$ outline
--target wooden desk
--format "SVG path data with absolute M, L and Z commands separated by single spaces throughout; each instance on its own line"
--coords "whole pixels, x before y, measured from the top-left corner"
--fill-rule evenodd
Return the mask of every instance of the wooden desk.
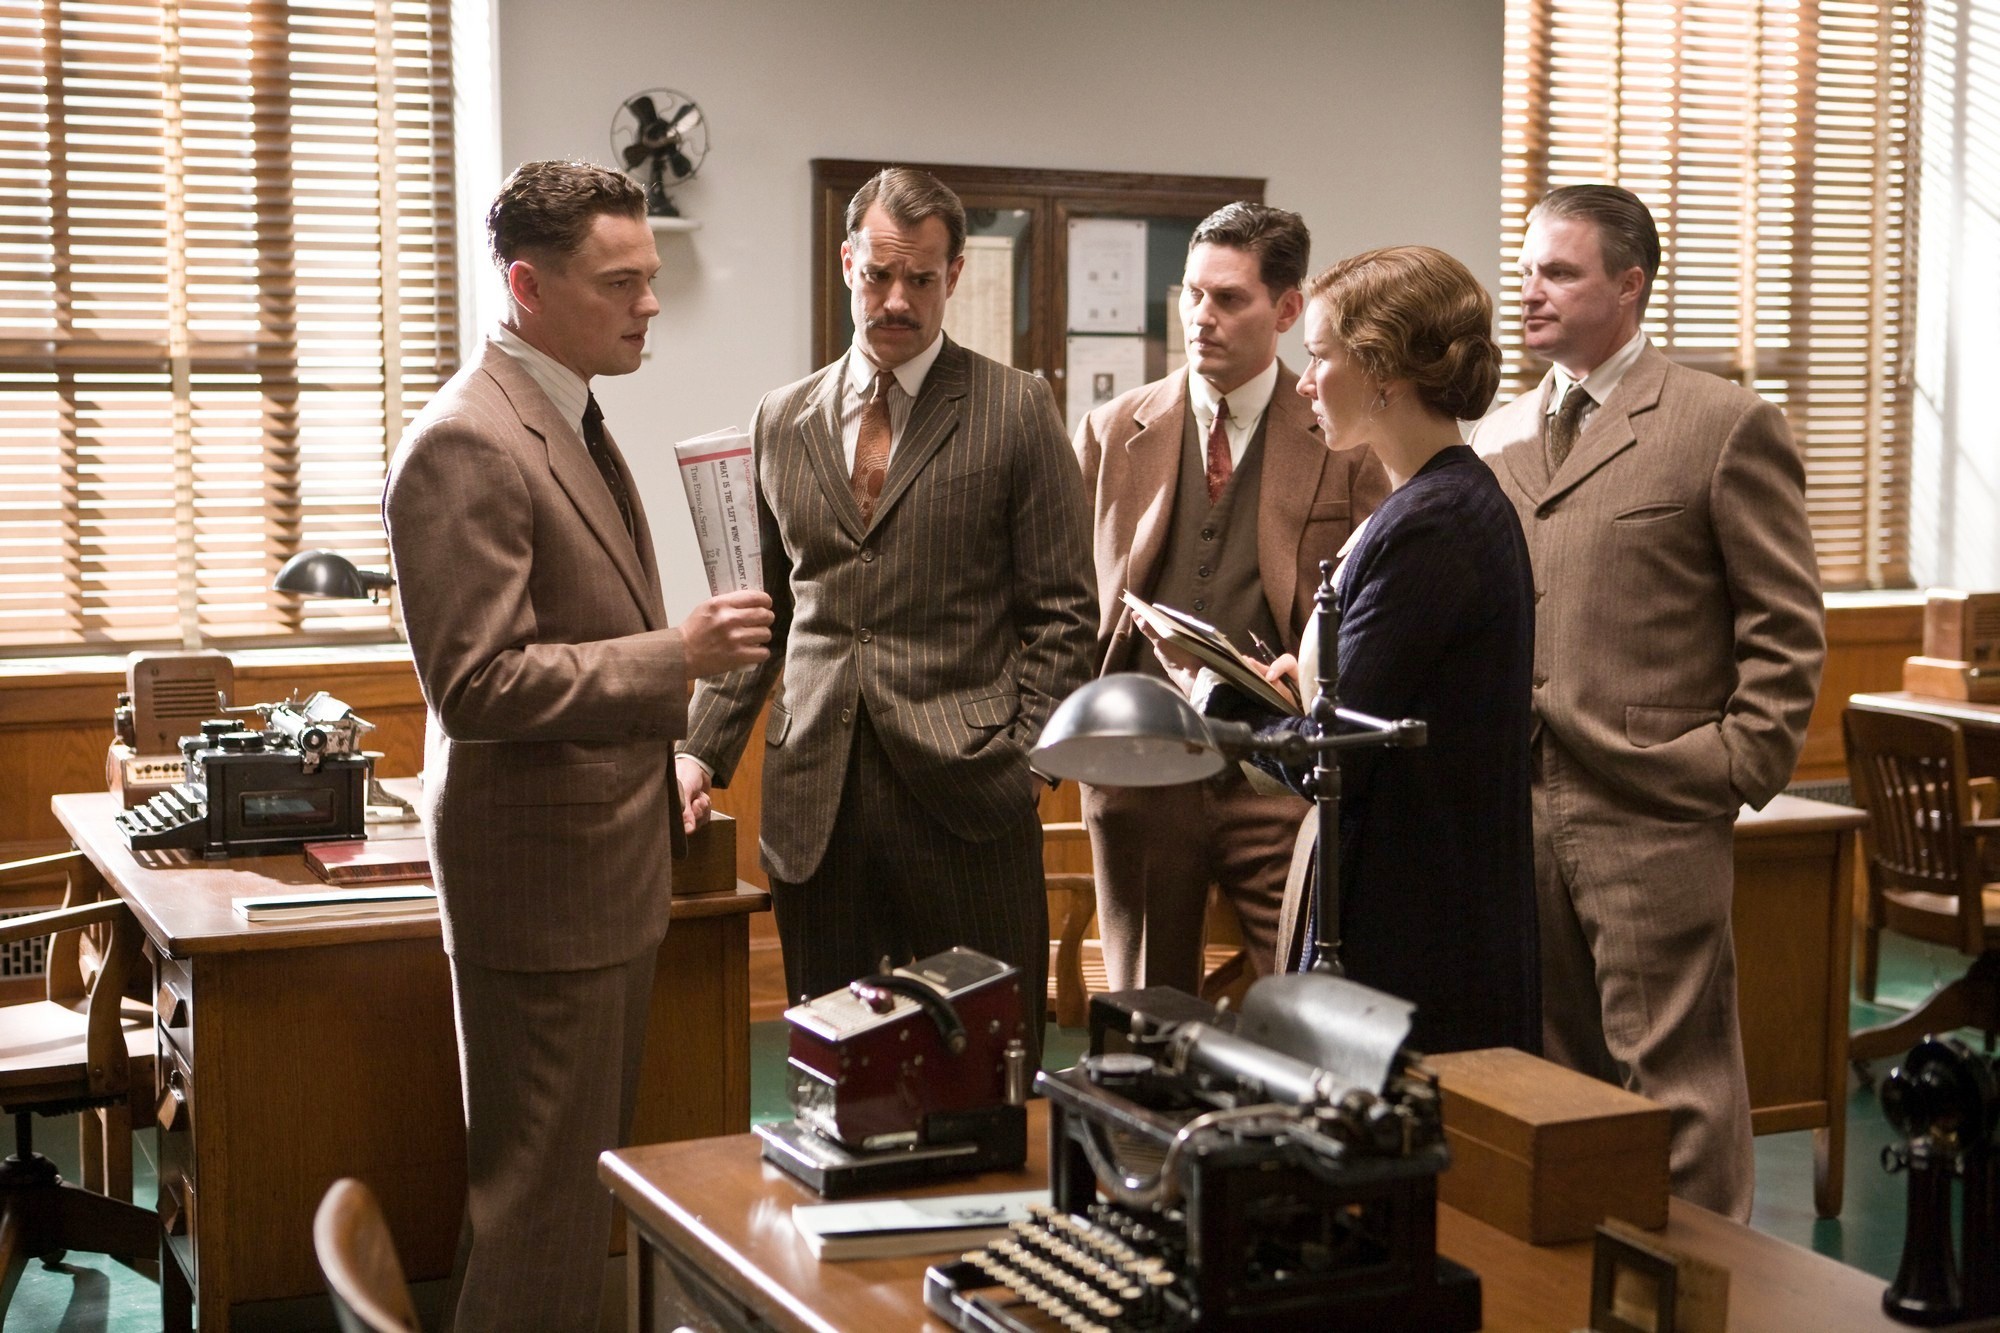
M 747 1135 L 628 1149 L 602 1157 L 599 1173 L 636 1225 L 641 1242 L 628 1252 L 628 1331 L 665 1333 L 685 1322 L 698 1329 L 776 1329 L 792 1333 L 918 1329 L 945 1333 L 945 1325 L 925 1314 L 920 1277 L 937 1256 L 818 1264 L 789 1220 L 792 1204 L 817 1201 L 811 1192 L 758 1159 L 758 1139 Z M 1854 1333 L 1902 1329 L 1879 1312 L 1882 1281 L 1675 1199 L 1663 1237 L 1668 1244 L 1732 1270 L 1729 1328 L 1737 1333 Z M 1505 1333 L 1566 1333 L 1587 1323 L 1591 1269 L 1590 1242 L 1534 1248 L 1448 1207 L 1438 1207 L 1440 1250 L 1482 1276 L 1484 1328 Z M 1031 1103 L 1028 1169 L 929 1187 L 924 1193 L 943 1193 L 1034 1188 L 1046 1181 L 1047 1103 Z
M 1731 914 L 1738 967 L 1739 1013 L 1755 1135 L 1809 1129 L 1814 1131 L 1814 1197 L 1819 1217 L 1838 1217 L 1843 1203 L 1854 869 L 1857 833 L 1867 817 L 1858 809 L 1781 794 L 1761 811 L 1742 810 L 1735 831 L 1735 888 Z
M 1972 775 L 2000 777 L 2000 704 L 1974 702 L 1921 695 L 1905 691 L 1858 693 L 1851 696 L 1849 702 L 1950 720 L 1961 724 L 1966 748 L 1968 768 Z
M 411 1280 L 446 1277 L 455 1252 L 464 1194 L 464 1134 L 449 980 L 436 917 L 248 925 L 232 911 L 233 898 L 321 884 L 297 854 L 207 862 L 178 853 L 131 854 L 112 824 L 116 799 L 95 793 L 54 797 L 53 812 L 103 883 L 133 907 L 155 957 L 161 1106 L 160 1205 L 171 1261 L 162 1266 L 167 1328 L 186 1330 L 192 1303 L 205 1333 L 227 1330 L 234 1304 L 323 1293 L 311 1243 L 311 1217 L 324 1190 L 341 1175 L 361 1177 L 378 1195 Z M 634 1142 L 699 1137 L 748 1128 L 748 915 L 768 907 L 768 893 L 738 883 L 734 891 L 678 899 L 660 956 Z

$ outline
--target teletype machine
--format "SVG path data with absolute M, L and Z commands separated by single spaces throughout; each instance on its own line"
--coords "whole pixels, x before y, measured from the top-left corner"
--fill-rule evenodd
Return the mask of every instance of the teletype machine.
M 764 1157 L 830 1199 L 942 1177 L 1017 1167 L 1026 1160 L 1026 1103 L 1029 1069 L 1019 969 L 972 950 L 954 948 L 799 1005 L 784 1013 L 791 1030 L 788 1069 L 793 1122 L 757 1127 Z
M 1313 972 L 1269 977 L 1253 984 L 1238 1015 L 1164 987 L 1099 996 L 1092 1001 L 1092 1053 L 1074 1069 L 1038 1076 L 1036 1086 L 1051 1102 L 1051 1206 L 994 1243 L 926 1274 L 925 1303 L 956 1328 L 1002 1333 L 1222 1330 L 1402 1330 L 1449 1333 L 1480 1327 L 1481 1295 L 1478 1276 L 1435 1252 L 1435 1178 L 1448 1164 L 1436 1080 L 1404 1047 L 1414 1006 L 1340 977 Z
M 360 749 L 360 737 L 374 728 L 338 699 L 319 691 L 306 699 L 223 710 L 263 715 L 264 729 L 254 731 L 227 717 L 202 721 L 199 733 L 179 740 L 185 778 L 118 816 L 117 825 L 134 851 L 188 849 L 213 860 L 291 850 L 307 842 L 364 838 L 371 761 Z

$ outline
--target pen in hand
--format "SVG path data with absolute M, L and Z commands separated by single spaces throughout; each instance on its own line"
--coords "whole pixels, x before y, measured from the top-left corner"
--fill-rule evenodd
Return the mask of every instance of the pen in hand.
M 1276 661 L 1277 653 L 1253 630 L 1246 631 L 1262 664 L 1269 665 Z

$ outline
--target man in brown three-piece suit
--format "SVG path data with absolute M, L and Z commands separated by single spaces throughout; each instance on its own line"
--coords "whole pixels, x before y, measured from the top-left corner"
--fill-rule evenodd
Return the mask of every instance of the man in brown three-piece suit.
M 645 513 L 588 388 L 591 376 L 635 371 L 657 303 L 649 286 L 659 266 L 641 191 L 623 176 L 581 163 L 524 164 L 503 187 L 487 218 L 493 254 L 508 282 L 510 313 L 480 356 L 439 391 L 399 443 L 383 500 L 405 622 L 427 709 L 424 806 L 454 993 L 467 1123 L 468 1199 L 447 1319 L 462 1331 L 596 1329 L 612 1211 L 594 1170 L 599 1152 L 621 1145 L 632 1111 L 654 965 L 670 910 L 670 834 L 680 822 L 670 751 L 685 725 L 688 680 L 764 660 L 771 616 L 764 593 L 732 593 L 699 605 L 677 629 L 668 627 Z
M 842 260 L 856 331 L 853 347 L 828 367 L 763 399 L 752 423 L 766 584 L 777 611 L 773 659 L 763 667 L 698 686 L 680 768 L 684 799 L 698 810 L 712 778 L 726 785 L 765 697 L 783 672 L 766 721 L 761 842 L 791 996 L 818 995 L 893 963 L 962 944 L 1021 967 L 1030 1036 L 1040 1032 L 1049 937 L 1031 749 L 1053 707 L 1087 679 L 1092 601 L 1085 502 L 1050 391 L 1042 381 L 955 346 L 942 332 L 944 306 L 963 264 L 964 210 L 954 194 L 926 173 L 891 168 L 868 181 L 848 205 Z
M 1485 418 L 1473 438 L 1519 509 L 1536 580 L 1534 831 L 1546 1056 L 1663 1102 L 1671 1112 L 1673 1192 L 1739 1220 L 1750 1214 L 1753 1165 L 1731 928 L 1733 826 L 1740 805 L 1762 806 L 1787 783 L 1802 743 L 1824 656 L 1823 606 L 1805 508 L 1803 463 L 1777 408 L 1726 380 L 1672 364 L 1639 330 L 1661 254 L 1645 204 L 1615 186 L 1576 186 L 1554 191 L 1533 212 L 1520 259 L 1525 343 L 1554 365 L 1540 386 Z
M 1087 415 L 1073 440 L 1092 508 L 1099 611 L 1095 664 L 1100 672 L 1165 673 L 1120 597 L 1126 590 L 1216 624 L 1244 651 L 1296 652 L 1324 561 L 1334 559 L 1353 528 L 1388 491 L 1386 474 L 1364 447 L 1332 453 L 1277 355 L 1277 340 L 1300 316 L 1310 237 L 1299 215 L 1259 204 L 1232 203 L 1203 220 L 1190 241 L 1180 300 L 1188 362 L 1186 370 L 1130 391 Z M 1092 843 L 1100 931 L 1111 988 L 1165 984 L 1195 993 L 1200 983 L 1203 921 L 1209 884 L 1216 883 L 1237 910 L 1257 972 L 1284 970 L 1275 946 L 1286 874 L 1307 802 L 1291 794 L 1259 794 L 1234 766 L 1211 780 L 1170 788 L 1084 787 L 1083 813 Z

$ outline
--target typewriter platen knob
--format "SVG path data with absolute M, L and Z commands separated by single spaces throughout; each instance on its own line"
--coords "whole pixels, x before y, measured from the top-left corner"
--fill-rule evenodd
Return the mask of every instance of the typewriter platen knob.
M 1126 1052 L 1111 1052 L 1085 1056 L 1081 1062 L 1082 1069 L 1093 1085 L 1110 1090 L 1129 1090 L 1137 1086 L 1140 1081 L 1153 1073 L 1156 1067 L 1153 1059 L 1142 1054 Z

